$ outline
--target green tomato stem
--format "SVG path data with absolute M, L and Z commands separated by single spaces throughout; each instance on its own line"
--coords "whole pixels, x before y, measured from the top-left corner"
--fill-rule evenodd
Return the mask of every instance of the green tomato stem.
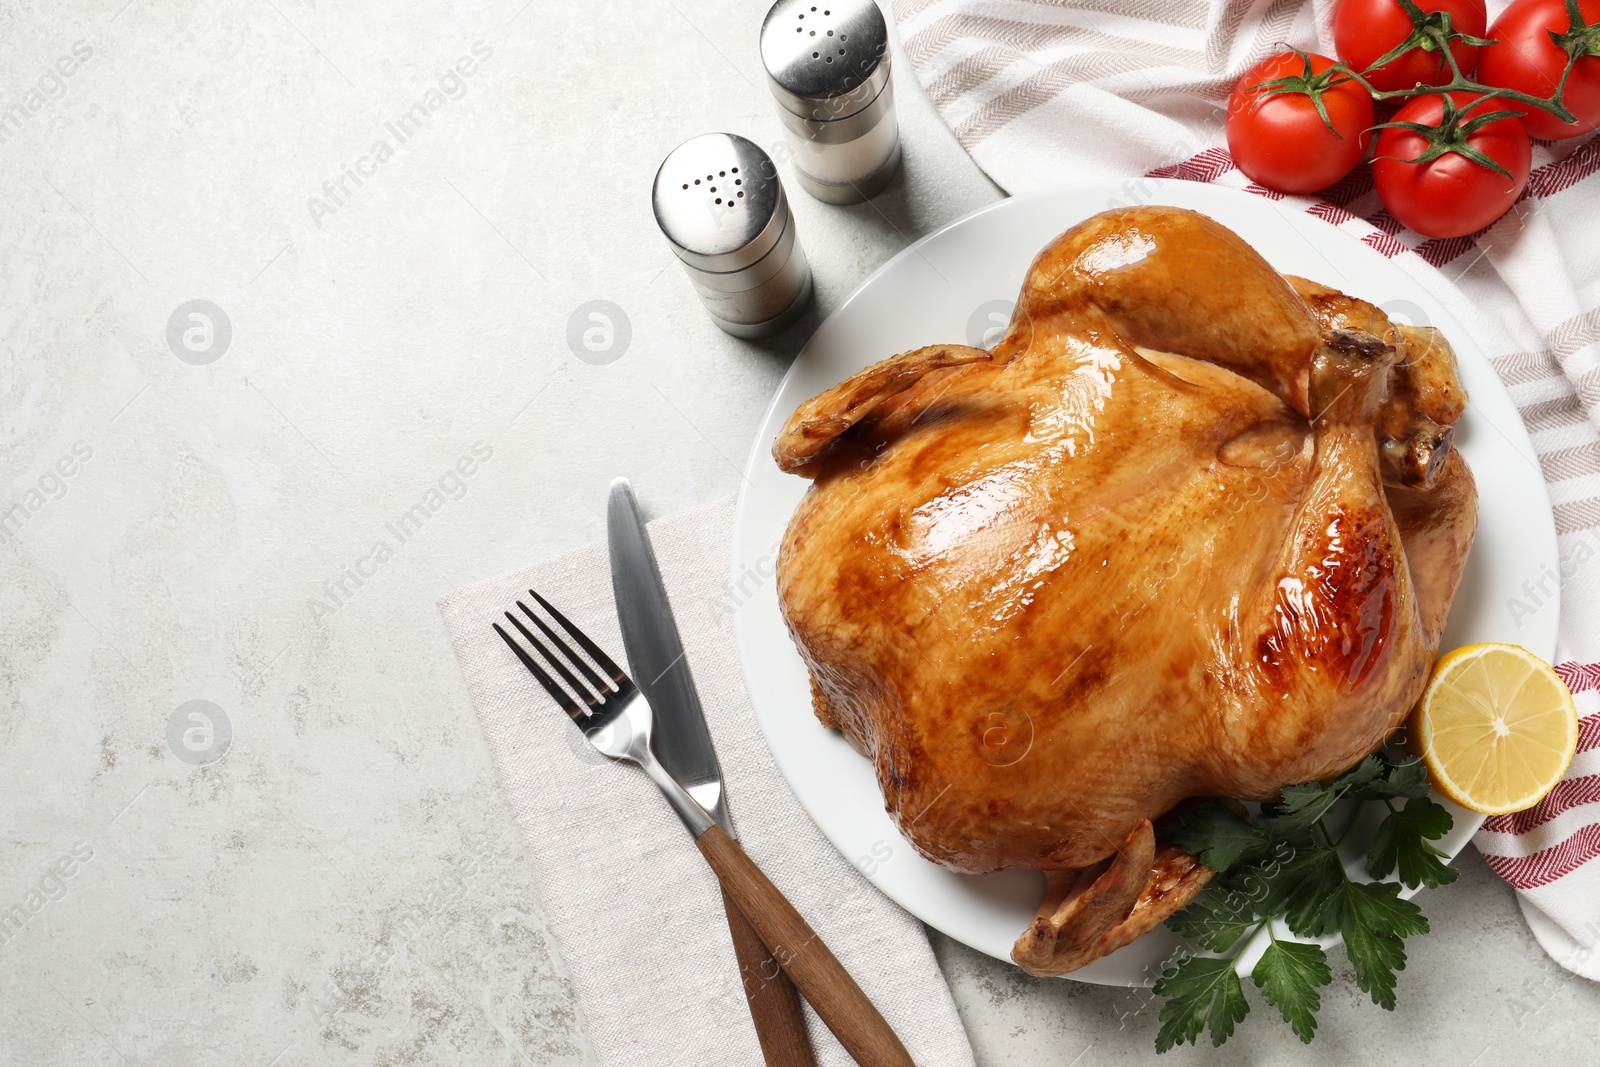
M 1576 0 L 1565 0 L 1569 16 L 1569 31 L 1563 35 L 1551 34 L 1552 38 L 1569 56 L 1556 91 L 1552 97 L 1544 98 L 1506 88 L 1489 86 L 1471 79 L 1463 72 L 1451 46 L 1455 42 L 1476 46 L 1494 46 L 1500 42 L 1467 34 L 1455 29 L 1449 12 L 1425 12 L 1412 0 L 1395 0 L 1412 20 L 1413 28 L 1410 35 L 1360 72 L 1346 67 L 1347 72 L 1359 81 L 1376 100 L 1404 99 L 1417 96 L 1463 92 L 1476 94 L 1487 99 L 1502 99 L 1548 113 L 1567 123 L 1576 123 L 1576 118 L 1564 104 L 1566 83 L 1578 59 L 1588 55 L 1600 55 L 1600 26 L 1592 26 L 1583 19 Z M 1449 65 L 1452 76 L 1448 83 L 1436 86 L 1418 85 L 1407 89 L 1377 90 L 1366 77 L 1388 63 L 1417 48 L 1438 53 Z

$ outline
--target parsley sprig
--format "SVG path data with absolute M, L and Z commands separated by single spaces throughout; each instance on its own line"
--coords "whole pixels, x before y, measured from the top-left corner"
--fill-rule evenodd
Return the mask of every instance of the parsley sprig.
M 1383 1009 L 1395 1009 L 1396 973 L 1405 967 L 1404 938 L 1429 931 L 1418 905 L 1399 897 L 1401 887 L 1438 887 L 1454 881 L 1458 873 L 1433 843 L 1450 831 L 1450 813 L 1429 798 L 1425 768 L 1414 758 L 1396 761 L 1379 752 L 1327 784 L 1311 783 L 1284 788 L 1280 801 L 1264 806 L 1253 823 L 1220 801 L 1207 801 L 1162 830 L 1167 838 L 1218 872 L 1208 887 L 1166 924 L 1211 955 L 1189 955 L 1164 970 L 1153 991 L 1164 999 L 1155 1049 L 1160 1053 L 1209 1031 L 1213 1045 L 1222 1045 L 1251 1009 L 1234 962 L 1259 931 L 1266 930 L 1270 942 L 1250 974 L 1251 982 L 1305 1043 L 1315 1036 L 1322 988 L 1333 980 L 1324 949 L 1318 944 L 1280 939 L 1272 928 L 1276 918 L 1299 938 L 1340 934 L 1359 986 Z M 1376 880 L 1396 876 L 1398 881 L 1355 881 L 1346 872 L 1337 850 L 1370 803 L 1386 809 L 1366 854 L 1366 873 Z M 1346 798 L 1357 802 L 1347 815 L 1334 807 Z

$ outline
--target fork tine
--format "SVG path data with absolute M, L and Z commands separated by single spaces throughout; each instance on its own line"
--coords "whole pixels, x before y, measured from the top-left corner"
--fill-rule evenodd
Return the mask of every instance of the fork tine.
M 519 600 L 516 604 L 539 628 L 546 636 L 589 681 L 596 691 L 604 698 L 615 694 L 615 690 L 611 687 L 575 652 L 562 640 L 558 634 L 525 604 Z
M 602 669 L 609 673 L 617 686 L 627 686 L 632 684 L 631 680 L 623 670 L 580 630 L 559 612 L 534 590 L 529 589 L 530 595 L 539 602 L 550 615 L 565 629 Z
M 566 712 L 573 721 L 581 726 L 586 714 L 583 708 L 564 690 L 526 653 L 522 647 L 503 630 L 496 622 L 492 627 L 512 650 L 523 664 Z
M 599 697 L 590 692 L 544 644 L 528 630 L 526 626 L 510 612 L 505 612 L 506 618 L 543 657 L 587 706 L 592 713 L 610 692 L 604 689 Z

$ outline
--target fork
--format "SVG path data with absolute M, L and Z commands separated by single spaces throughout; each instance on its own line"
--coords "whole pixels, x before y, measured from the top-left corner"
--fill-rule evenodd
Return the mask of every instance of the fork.
M 589 658 L 580 657 L 552 626 L 519 599 L 515 604 L 539 632 L 539 637 L 511 611 L 504 618 L 541 658 L 545 666 L 497 622 L 491 625 L 527 669 L 581 730 L 591 745 L 605 756 L 636 762 L 666 796 L 725 889 L 782 968 L 851 1056 L 863 1067 L 913 1067 L 913 1061 L 886 1021 L 808 923 L 747 855 L 657 761 L 650 748 L 653 717 L 649 704 L 631 678 L 594 642 L 533 589 L 528 594 Z

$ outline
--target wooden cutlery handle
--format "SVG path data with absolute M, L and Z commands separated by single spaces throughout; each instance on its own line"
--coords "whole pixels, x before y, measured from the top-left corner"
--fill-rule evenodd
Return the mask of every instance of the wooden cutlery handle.
M 731 898 L 750 923 L 772 955 L 860 1067 L 915 1067 L 912 1060 L 897 1036 L 841 964 L 795 908 L 726 833 L 714 825 L 697 839 L 697 844 Z
M 777 964 L 757 933 L 724 888 L 722 895 L 731 935 L 740 967 L 744 991 L 767 1067 L 817 1067 L 806 1028 L 799 995 L 792 982 Z

